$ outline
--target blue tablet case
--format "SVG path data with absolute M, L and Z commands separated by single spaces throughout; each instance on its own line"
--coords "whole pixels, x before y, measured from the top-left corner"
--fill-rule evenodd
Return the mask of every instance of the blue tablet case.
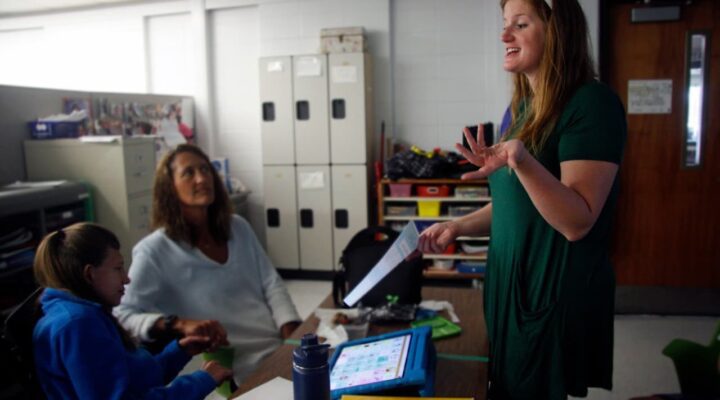
M 405 367 L 402 377 L 386 381 L 343 388 L 330 391 L 333 400 L 340 399 L 343 394 L 363 394 L 408 387 L 417 389 L 418 395 L 422 397 L 433 396 L 435 385 L 436 352 L 431 335 L 432 330 L 428 325 L 417 328 L 399 331 L 372 337 L 346 342 L 337 347 L 330 361 L 330 368 L 331 372 L 344 348 L 378 341 L 410 334 L 411 336 Z

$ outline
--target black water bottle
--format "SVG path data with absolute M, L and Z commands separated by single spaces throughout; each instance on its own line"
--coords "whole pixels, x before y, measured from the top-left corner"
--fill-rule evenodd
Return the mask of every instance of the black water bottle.
M 300 346 L 294 349 L 293 354 L 293 378 L 294 400 L 330 400 L 330 385 L 328 359 L 328 353 L 329 345 L 325 344 L 319 344 L 316 334 L 307 334 L 302 337 Z

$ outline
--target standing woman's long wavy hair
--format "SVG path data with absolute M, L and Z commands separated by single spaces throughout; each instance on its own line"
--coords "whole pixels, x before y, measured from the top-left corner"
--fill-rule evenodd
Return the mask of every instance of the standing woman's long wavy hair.
M 578 88 L 596 77 L 590 50 L 588 29 L 584 12 L 576 0 L 552 0 L 552 8 L 543 0 L 523 0 L 532 6 L 545 25 L 545 44 L 538 72 L 537 85 L 534 92 L 527 77 L 521 73 L 516 73 L 514 77 L 514 91 L 511 104 L 512 122 L 507 131 L 502 133 L 517 131 L 516 137 L 525 143 L 533 154 L 537 154 L 553 131 L 564 107 Z M 508 0 L 501 0 L 500 5 L 503 10 Z
M 104 304 L 85 277 L 84 270 L 87 265 L 94 267 L 100 266 L 106 258 L 110 249 L 120 250 L 120 243 L 114 233 L 98 225 L 90 223 L 78 223 L 46 235 L 38 246 L 33 267 L 35 278 L 40 286 L 64 290 L 80 298 L 101 304 L 118 331 L 126 348 L 132 349 L 136 347 L 135 343 L 127 332 L 119 324 L 111 312 L 111 305 Z
M 194 247 L 197 243 L 197 235 L 184 218 L 181 211 L 181 204 L 174 185 L 173 170 L 173 163 L 178 154 L 185 153 L 191 153 L 201 158 L 210 166 L 214 187 L 214 201 L 208 208 L 208 218 L 209 230 L 214 239 L 219 242 L 226 242 L 230 236 L 230 225 L 232 210 L 230 200 L 224 185 L 217 171 L 212 166 L 208 157 L 199 147 L 189 144 L 181 144 L 164 156 L 158 165 L 156 170 L 153 192 L 152 229 L 164 228 L 166 236 L 176 241 L 184 241 Z

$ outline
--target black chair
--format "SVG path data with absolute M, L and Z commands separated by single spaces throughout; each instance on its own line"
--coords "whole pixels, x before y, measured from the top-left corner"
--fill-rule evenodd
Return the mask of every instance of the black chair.
M 0 399 L 45 399 L 36 374 L 34 364 L 32 336 L 35 325 L 42 314 L 39 304 L 39 298 L 44 288 L 38 288 L 19 305 L 5 318 L 0 341 L 0 357 L 2 361 L 2 370 L 0 374 L 3 380 L 8 379 L 7 385 L 3 382 L 3 388 L 0 392 Z

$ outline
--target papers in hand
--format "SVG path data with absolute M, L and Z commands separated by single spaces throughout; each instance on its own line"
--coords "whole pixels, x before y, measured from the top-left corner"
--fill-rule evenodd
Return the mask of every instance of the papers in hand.
M 345 304 L 352 307 L 368 292 L 374 287 L 409 255 L 417 249 L 419 234 L 414 223 L 411 221 L 405 227 L 399 236 L 388 250 L 379 261 L 364 278 L 343 300 Z

